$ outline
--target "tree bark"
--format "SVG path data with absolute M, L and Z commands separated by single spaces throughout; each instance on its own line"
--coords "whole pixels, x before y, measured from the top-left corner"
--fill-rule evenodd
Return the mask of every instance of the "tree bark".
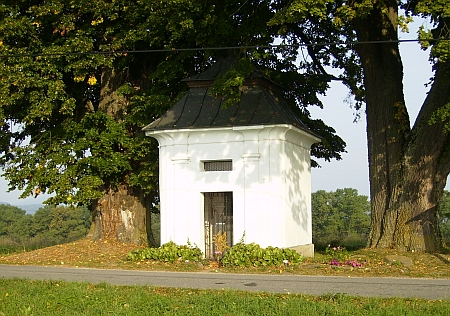
M 89 235 L 94 241 L 103 240 L 110 240 L 122 243 L 142 245 L 145 244 L 156 245 L 151 230 L 151 200 L 140 190 L 129 186 L 128 175 L 124 173 L 121 184 L 117 186 L 112 186 L 106 179 L 104 189 L 104 195 L 98 200 L 93 202 L 91 208 L 93 220 Z M 121 122 L 127 113 L 128 100 L 123 96 L 117 94 L 117 89 L 124 83 L 123 74 L 114 70 L 115 69 L 105 67 L 102 73 L 100 99 L 98 110 L 106 113 L 113 118 L 117 122 Z
M 391 248 L 403 251 L 438 251 L 442 244 L 439 230 L 438 209 L 448 171 L 448 163 L 442 162 L 442 155 L 448 134 L 444 132 L 442 124 L 429 124 L 429 120 L 433 112 L 448 101 L 448 97 L 442 98 L 443 91 L 449 91 L 448 75 L 447 82 L 437 77 L 413 129 L 411 130 L 403 93 L 403 68 L 397 41 L 397 1 L 386 1 L 391 4 L 387 11 L 374 8 L 368 17 L 354 22 L 359 41 L 393 41 L 393 43 L 379 43 L 359 45 L 355 47 L 363 65 L 366 94 L 366 109 L 369 169 L 371 196 L 371 230 L 369 236 L 368 247 L 377 248 Z M 436 85 L 445 90 L 438 91 Z
M 126 185 L 121 185 L 117 190 L 110 190 L 101 198 L 92 205 L 93 222 L 90 232 L 90 236 L 94 241 L 103 240 L 113 240 L 121 243 L 142 245 L 147 244 L 154 245 L 154 239 L 149 228 L 151 214 L 151 210 L 145 207 L 145 197 L 139 198 L 137 195 L 130 192 Z

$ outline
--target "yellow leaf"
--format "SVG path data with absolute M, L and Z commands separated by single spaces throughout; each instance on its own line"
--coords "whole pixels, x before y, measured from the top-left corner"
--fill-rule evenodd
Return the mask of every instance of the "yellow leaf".
M 75 76 L 74 78 L 74 82 L 80 82 L 84 81 L 85 77 L 86 76 L 80 75 L 82 76 Z
M 91 23 L 91 25 L 95 26 L 96 25 L 103 23 L 103 19 L 102 17 L 97 20 L 93 20 Z
M 97 82 L 97 78 L 96 80 L 95 76 L 91 76 L 88 80 L 88 84 L 92 86 L 96 84 Z

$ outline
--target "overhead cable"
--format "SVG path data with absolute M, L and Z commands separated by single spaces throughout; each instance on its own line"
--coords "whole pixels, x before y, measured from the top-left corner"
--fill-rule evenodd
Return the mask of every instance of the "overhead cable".
M 296 48 L 316 46 L 339 46 L 343 45 L 352 46 L 356 45 L 379 44 L 407 43 L 412 42 L 435 42 L 450 41 L 447 37 L 443 39 L 430 39 L 426 40 L 416 39 L 402 39 L 394 40 L 372 41 L 339 42 L 323 42 L 313 43 L 291 44 L 284 44 L 244 46 L 205 47 L 187 48 L 156 49 L 135 50 L 99 51 L 75 52 L 47 53 L 32 53 L 10 54 L 0 54 L 0 58 L 29 57 L 41 57 L 64 56 L 89 55 L 113 55 L 117 54 L 122 55 L 127 54 L 172 52 L 195 51 L 218 50 L 256 49 L 266 49 L 289 48 Z

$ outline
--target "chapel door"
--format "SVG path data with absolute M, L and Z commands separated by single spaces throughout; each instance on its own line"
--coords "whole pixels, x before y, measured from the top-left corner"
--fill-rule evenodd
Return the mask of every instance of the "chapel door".
M 208 259 L 214 259 L 216 250 L 213 241 L 213 236 L 219 232 L 226 233 L 227 241 L 227 245 L 231 248 L 233 239 L 233 196 L 232 192 L 206 192 L 204 195 L 204 222 L 205 244 L 205 257 Z

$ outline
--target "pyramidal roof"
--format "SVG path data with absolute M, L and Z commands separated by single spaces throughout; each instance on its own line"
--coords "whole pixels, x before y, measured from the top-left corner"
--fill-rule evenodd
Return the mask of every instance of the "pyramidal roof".
M 217 77 L 227 72 L 233 65 L 235 61 L 229 58 L 220 60 L 205 72 L 184 80 L 189 85 L 189 91 L 163 115 L 142 130 L 146 131 L 209 128 L 262 125 L 288 124 L 313 134 L 299 118 L 282 97 L 283 88 L 267 78 L 255 69 L 244 81 L 241 97 L 239 102 L 223 109 L 224 99 L 220 97 L 216 98 L 211 94 L 211 86 Z

